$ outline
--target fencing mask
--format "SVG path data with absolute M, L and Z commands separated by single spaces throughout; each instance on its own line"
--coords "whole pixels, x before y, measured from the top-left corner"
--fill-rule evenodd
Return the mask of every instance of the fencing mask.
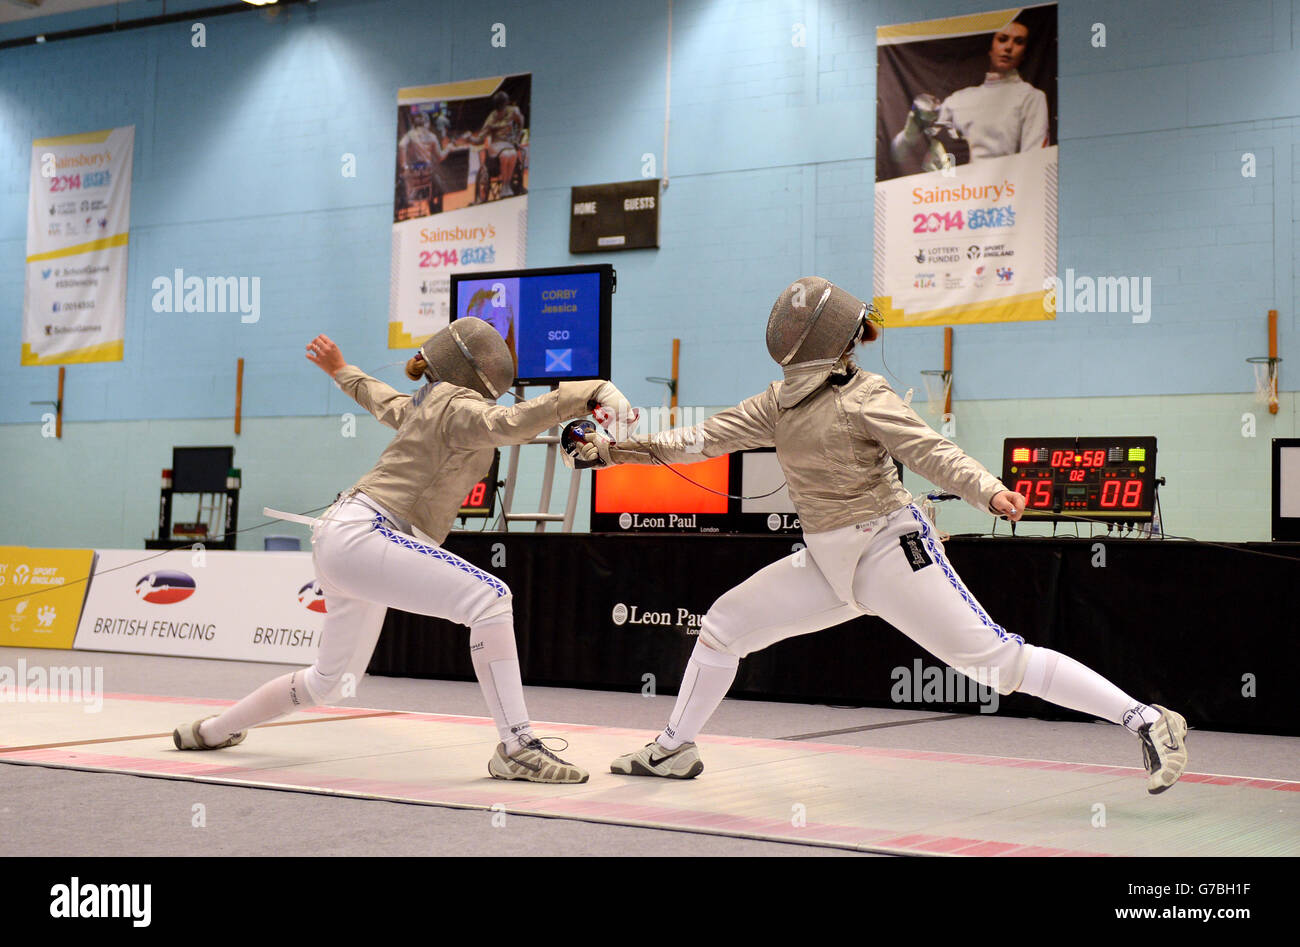
M 805 277 L 791 284 L 778 298 L 772 309 L 767 327 L 766 338 L 769 354 L 782 367 L 785 379 L 779 399 L 782 407 L 793 406 L 824 384 L 847 347 L 856 340 L 871 341 L 878 337 L 875 309 L 822 277 Z
M 429 338 L 421 348 L 427 367 L 426 373 L 430 378 L 473 390 L 495 401 L 509 387 L 515 376 L 514 363 L 510 349 L 500 334 L 488 323 L 474 316 L 452 321 L 448 327 Z

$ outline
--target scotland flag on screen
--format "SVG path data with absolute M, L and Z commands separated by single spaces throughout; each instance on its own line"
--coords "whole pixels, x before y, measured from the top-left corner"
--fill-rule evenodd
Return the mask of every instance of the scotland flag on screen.
M 546 372 L 572 372 L 572 348 L 564 349 L 546 349 Z

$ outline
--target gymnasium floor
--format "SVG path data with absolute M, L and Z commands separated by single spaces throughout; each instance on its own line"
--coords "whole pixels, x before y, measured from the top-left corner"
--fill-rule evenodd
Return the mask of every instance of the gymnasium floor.
M 486 712 L 476 684 L 368 677 L 348 713 L 307 712 L 288 726 L 253 732 L 236 751 L 180 755 L 161 737 L 123 743 L 120 738 L 167 730 L 229 702 L 284 671 L 284 666 L 147 656 L 0 648 L 0 665 L 104 667 L 105 710 L 91 716 L 76 704 L 6 706 L 0 716 L 0 763 L 0 781 L 0 855 L 713 855 L 838 856 L 894 852 L 978 854 L 1300 854 L 1300 739 L 1192 731 L 1190 773 L 1202 774 L 1155 798 L 1144 793 L 1137 740 L 1112 725 L 726 700 L 701 741 L 706 772 L 693 783 L 617 778 L 606 772 L 609 757 L 649 740 L 664 722 L 674 697 L 527 687 L 532 719 L 573 725 L 567 757 L 593 770 L 586 787 L 543 787 L 487 780 L 485 766 L 496 736 L 479 720 Z M 310 784 L 316 789 L 289 791 L 203 781 L 210 778 Z M 792 806 L 806 800 L 808 830 L 782 828 Z M 404 802 L 323 794 L 341 791 L 411 798 Z M 155 770 L 164 779 L 75 768 Z M 674 829 L 615 824 L 621 820 L 676 824 Z M 362 718 L 360 707 L 410 713 Z M 505 814 L 486 808 L 488 798 L 501 799 Z M 819 820 L 832 825 L 810 844 Z M 14 748 L 73 743 L 44 751 Z M 563 726 L 540 726 L 538 733 L 565 732 Z M 519 814 L 530 807 L 554 817 Z

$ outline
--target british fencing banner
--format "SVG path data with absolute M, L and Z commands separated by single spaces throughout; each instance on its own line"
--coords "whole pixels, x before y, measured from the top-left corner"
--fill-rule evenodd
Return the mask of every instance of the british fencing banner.
M 1049 4 L 877 28 L 878 56 L 873 301 L 890 326 L 1054 319 L 1054 299 L 1044 291 L 1056 274 L 1057 222 L 1057 8 Z
M 320 645 L 328 605 L 315 576 L 310 552 L 255 552 L 181 549 L 142 560 L 138 550 L 101 550 L 76 635 L 75 649 L 202 657 L 308 665 L 314 661 Z
M 44 365 L 123 360 L 126 289 L 134 126 L 32 141 L 21 365 Z
M 449 323 L 450 273 L 525 267 L 531 79 L 530 73 L 399 89 L 388 347 L 413 349 Z

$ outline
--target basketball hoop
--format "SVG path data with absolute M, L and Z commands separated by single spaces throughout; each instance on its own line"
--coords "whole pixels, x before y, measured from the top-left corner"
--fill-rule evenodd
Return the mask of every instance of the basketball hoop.
M 1278 367 L 1282 361 L 1282 357 L 1270 356 L 1247 357 L 1246 361 L 1253 366 L 1255 379 L 1255 391 L 1257 403 L 1269 405 L 1269 412 L 1275 415 L 1278 411 Z
M 933 370 L 922 370 L 921 373 L 926 392 L 927 408 L 928 413 L 934 417 L 941 417 L 951 412 L 951 393 L 953 372 L 944 370 L 937 369 Z

